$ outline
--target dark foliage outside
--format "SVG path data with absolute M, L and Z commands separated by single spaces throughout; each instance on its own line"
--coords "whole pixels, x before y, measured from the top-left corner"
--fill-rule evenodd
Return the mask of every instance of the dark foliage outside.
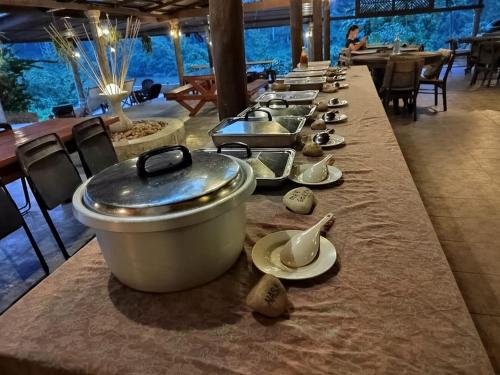
M 9 46 L 12 52 L 21 59 L 42 61 L 35 64 L 37 68 L 25 70 L 13 80 L 12 75 L 6 80 L 0 83 L 0 98 L 5 110 L 23 111 L 28 107 L 29 111 L 36 112 L 41 120 L 48 117 L 53 106 L 68 103 L 77 105 L 78 99 L 70 68 L 58 58 L 52 43 L 23 43 Z M 368 35 L 370 43 L 379 43 L 392 42 L 398 33 L 404 42 L 424 44 L 426 50 L 435 50 L 439 48 L 447 48 L 447 39 L 471 35 L 474 11 L 460 11 L 380 18 L 341 20 L 331 20 L 331 54 L 334 61 L 345 41 L 345 34 L 348 27 L 354 23 L 359 24 L 362 35 Z M 153 36 L 141 47 L 141 40 L 138 41 L 128 76 L 136 79 L 136 85 L 140 85 L 142 79 L 151 78 L 156 82 L 174 84 L 178 83 L 177 72 L 174 48 L 169 36 Z M 290 68 L 291 53 L 289 27 L 282 26 L 259 29 L 246 29 L 245 34 L 245 47 L 247 61 L 263 60 L 274 60 L 273 68 L 280 74 L 286 73 Z M 188 73 L 192 66 L 208 65 L 208 52 L 204 34 L 182 35 L 182 46 L 185 69 Z M 482 28 L 495 19 L 500 19 L 500 0 L 486 0 L 481 20 Z M 354 0 L 331 0 L 332 16 L 354 16 Z M 92 86 L 82 73 L 83 85 Z M 439 3 L 445 0 L 435 0 Z M 24 91 L 26 95 L 20 95 Z

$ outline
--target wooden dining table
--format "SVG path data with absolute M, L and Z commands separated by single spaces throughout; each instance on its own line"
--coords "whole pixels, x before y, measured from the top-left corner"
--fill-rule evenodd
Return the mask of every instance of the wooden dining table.
M 339 109 L 349 117 L 346 122 L 329 126 L 345 138 L 345 146 L 324 152 L 335 154 L 335 165 L 343 172 L 342 183 L 313 188 L 317 203 L 311 215 L 300 215 L 287 210 L 282 201 L 284 193 L 297 186 L 290 181 L 273 190 L 259 189 L 246 202 L 246 238 L 241 256 L 229 271 L 206 285 L 175 293 L 144 293 L 127 288 L 108 270 L 97 241 L 92 241 L 0 316 L 0 374 L 74 375 L 253 374 L 376 374 L 393 375 L 452 374 L 493 375 L 492 368 L 407 166 L 367 68 L 355 65 L 346 73 L 349 87 L 332 94 L 320 93 L 317 99 L 326 102 L 335 96 L 348 101 L 348 106 Z M 335 215 L 335 223 L 324 236 L 336 247 L 337 263 L 322 275 L 306 280 L 283 280 L 292 307 L 288 316 L 273 319 L 254 313 L 245 304 L 245 297 L 263 274 L 252 264 L 252 249 L 256 242 L 275 231 L 307 229 L 330 211 Z M 319 160 L 296 151 L 295 163 L 313 163 Z M 306 126 L 302 135 L 310 135 L 312 131 Z M 150 251 L 146 245 L 140 251 Z
M 8 183 L 23 176 L 20 166 L 17 162 L 16 149 L 19 145 L 45 135 L 53 133 L 57 134 L 66 145 L 73 140 L 72 132 L 72 128 L 76 125 L 90 118 L 91 117 L 79 117 L 75 118 L 57 118 L 33 123 L 17 129 L 6 131 L 0 133 L 0 176 L 4 183 Z M 116 117 L 105 116 L 102 120 L 108 125 L 117 121 Z

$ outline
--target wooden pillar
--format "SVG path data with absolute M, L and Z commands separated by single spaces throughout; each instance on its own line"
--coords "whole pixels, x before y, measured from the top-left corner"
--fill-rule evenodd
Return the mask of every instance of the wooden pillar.
M 174 46 L 178 75 L 179 80 L 179 84 L 182 85 L 183 83 L 184 71 L 184 67 L 182 51 L 180 38 L 181 36 L 181 32 L 179 23 L 177 19 L 170 21 L 170 33 Z
M 1 101 L 0 102 L 0 123 L 2 122 L 6 122 L 6 118 Z
M 300 60 L 301 51 L 303 46 L 302 25 L 303 27 L 302 4 L 302 0 L 290 0 L 290 33 L 292 62 L 292 66 L 296 67 Z
M 323 60 L 322 44 L 322 32 L 323 34 L 322 25 L 322 4 L 321 0 L 313 0 L 313 60 L 318 61 Z
M 208 15 L 207 17 L 207 26 L 205 32 L 206 30 L 206 41 L 208 56 L 209 64 L 210 68 L 213 68 L 213 59 L 212 44 L 210 28 L 210 20 Z
M 323 60 L 331 61 L 330 44 L 330 0 L 323 0 Z
M 209 3 L 209 10 L 212 44 L 213 58 L 217 89 L 219 117 L 221 119 L 228 117 L 235 116 L 247 107 L 247 88 L 246 67 L 244 45 L 243 14 L 242 0 L 211 0 Z
M 472 34 L 473 37 L 476 37 L 479 32 L 480 24 L 480 19 L 481 13 L 483 8 L 476 8 L 474 11 L 473 29 Z
M 79 99 L 80 115 L 83 116 L 87 114 L 87 106 L 85 93 L 82 82 L 79 72 L 77 64 L 73 59 L 70 59 L 70 64 L 73 75 L 74 80 Z
M 89 20 L 90 29 L 92 37 L 94 41 L 95 47 L 97 54 L 99 65 L 101 67 L 102 73 L 107 83 L 111 83 L 112 79 L 106 51 L 105 39 L 104 41 L 105 36 L 102 31 L 99 18 L 100 16 L 100 10 L 88 10 L 84 12 L 86 16 Z

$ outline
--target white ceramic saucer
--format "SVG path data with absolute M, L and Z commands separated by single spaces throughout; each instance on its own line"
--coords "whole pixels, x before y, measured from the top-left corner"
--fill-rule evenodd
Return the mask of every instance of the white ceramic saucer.
M 286 230 L 272 233 L 260 239 L 254 246 L 252 250 L 252 258 L 253 262 L 258 269 L 263 272 L 272 275 L 281 279 L 296 280 L 300 280 L 312 278 L 321 275 L 330 269 L 335 263 L 337 255 L 335 247 L 329 240 L 324 237 L 320 236 L 320 247 L 319 252 L 315 260 L 311 263 L 305 266 L 297 268 L 291 268 L 283 264 L 280 259 L 281 247 L 292 237 L 302 231 L 296 230 Z
M 325 113 L 320 117 L 328 124 L 332 124 L 342 122 L 347 120 L 348 118 L 346 114 L 339 113 L 338 116 L 337 114 L 333 120 L 327 120 L 326 117 L 326 113 Z
M 338 146 L 344 144 L 345 140 L 346 139 L 342 136 L 337 134 L 329 134 L 329 140 L 326 144 L 320 145 L 323 148 L 329 148 Z
M 302 173 L 308 168 L 314 164 L 296 164 L 298 165 L 293 165 L 292 169 L 288 178 L 294 182 L 306 186 L 318 186 L 327 185 L 335 182 L 341 179 L 342 175 L 342 171 L 334 166 L 328 166 L 329 174 L 328 178 L 320 182 L 316 183 L 307 182 L 303 181 L 300 175 Z
M 331 77 L 334 79 L 334 82 L 340 81 L 344 81 L 346 79 L 346 75 L 344 74 L 338 74 L 334 76 Z
M 337 87 L 338 86 L 334 86 L 339 89 L 341 89 L 348 88 L 349 86 L 349 84 L 347 83 L 340 83 L 339 81 L 339 86 Z
M 331 98 L 328 102 L 328 106 L 332 108 L 341 107 L 348 105 L 348 101 L 346 100 L 338 100 L 340 101 L 336 104 L 333 103 Z

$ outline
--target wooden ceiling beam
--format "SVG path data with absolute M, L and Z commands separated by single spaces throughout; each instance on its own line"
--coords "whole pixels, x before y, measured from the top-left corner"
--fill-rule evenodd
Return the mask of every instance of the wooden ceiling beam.
M 161 21 L 171 19 L 170 15 L 152 14 L 146 11 L 143 11 L 137 8 L 119 7 L 102 6 L 94 4 L 79 3 L 73 2 L 61 2 L 54 0 L 0 0 L 0 7 L 4 6 L 17 7 L 40 8 L 63 10 L 77 10 L 84 11 L 94 9 L 100 10 L 103 13 L 114 15 L 130 16 L 141 17 L 154 18 Z
M 246 3 L 243 4 L 243 9 L 244 13 L 254 13 L 262 11 L 278 9 L 283 8 L 288 8 L 290 5 L 290 0 L 263 0 L 258 2 Z M 181 10 L 173 14 L 174 17 L 181 19 L 187 18 L 206 17 L 208 14 L 208 8 L 193 8 L 189 9 Z

